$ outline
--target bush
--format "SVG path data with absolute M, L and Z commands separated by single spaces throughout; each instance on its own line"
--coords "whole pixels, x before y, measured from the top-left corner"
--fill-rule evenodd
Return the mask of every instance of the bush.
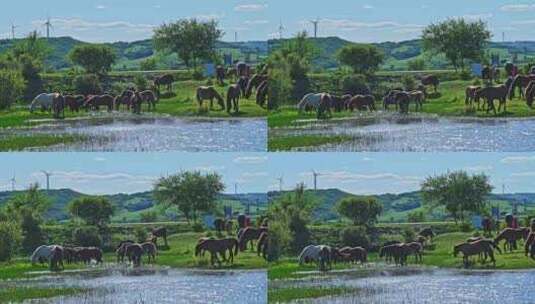
M 134 236 L 137 241 L 137 242 L 142 243 L 146 241 L 147 237 L 147 233 L 144 227 L 140 226 L 136 226 L 134 230 Z
M 77 94 L 90 95 L 102 94 L 103 90 L 98 76 L 94 74 L 88 74 L 86 75 L 80 75 L 76 77 L 73 82 L 73 85 Z
M 15 70 L 7 69 L 0 69 L 0 110 L 7 109 L 21 97 L 24 91 L 25 87 L 24 80 L 20 72 Z
M 149 71 L 156 70 L 157 65 L 157 61 L 156 58 L 152 57 L 150 58 L 148 58 L 140 62 L 140 69 L 143 71 Z
M 192 225 L 192 230 L 195 232 L 204 232 L 205 230 L 205 228 L 202 223 L 199 223 L 197 222 Z
M 342 83 L 341 91 L 345 94 L 358 95 L 356 94 L 367 95 L 371 93 L 371 91 L 366 81 L 366 78 L 362 75 L 350 75 L 343 78 Z
M 143 91 L 148 89 L 148 82 L 146 78 L 142 75 L 141 74 L 137 74 L 134 78 L 134 83 L 137 90 Z
M 460 224 L 459 225 L 459 231 L 462 232 L 469 232 L 473 231 L 473 226 L 470 224 L 472 223 L 464 222 Z
M 401 79 L 401 83 L 402 83 L 405 90 L 410 91 L 415 90 L 416 88 L 416 82 L 415 78 L 411 75 L 403 75 Z
M 72 238 L 76 245 L 86 247 L 102 247 L 102 240 L 100 236 L 97 228 L 92 226 L 84 227 L 76 228 L 73 232 L 73 236 Z
M 283 248 L 287 248 L 288 243 L 290 239 L 288 232 L 283 226 L 280 222 L 274 222 L 270 224 L 270 230 L 268 236 L 268 261 L 270 262 L 277 261 L 283 254 Z
M 353 247 L 360 246 L 364 248 L 370 248 L 370 241 L 367 235 L 366 228 L 359 226 L 351 226 L 353 227 L 348 227 L 342 230 L 340 234 L 340 240 L 343 246 L 348 246 Z
M 21 233 L 19 229 L 15 223 L 3 221 L 4 222 L 0 222 L 0 262 L 3 262 L 11 260 L 18 250 L 20 246 L 21 237 Z

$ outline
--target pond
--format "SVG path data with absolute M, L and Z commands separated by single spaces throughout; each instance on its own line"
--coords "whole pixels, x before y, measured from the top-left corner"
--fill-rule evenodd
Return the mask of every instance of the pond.
M 267 303 L 267 276 L 265 271 L 224 271 L 178 270 L 167 268 L 142 268 L 136 269 L 115 267 L 88 271 L 75 271 L 70 273 L 66 272 L 60 275 L 44 275 L 30 280 L 2 283 L 20 286 L 45 287 L 77 287 L 91 290 L 91 292 L 75 296 L 61 297 L 46 300 L 38 300 L 37 303 L 122 303 L 126 304 L 145 303 L 208 303 Z
M 275 130 L 272 135 L 281 136 L 320 135 L 345 135 L 354 139 L 338 144 L 330 144 L 308 148 L 298 149 L 304 151 L 349 152 L 522 152 L 535 151 L 535 142 L 532 138 L 535 134 L 535 119 L 484 118 L 441 118 L 431 115 L 412 114 L 407 116 L 396 114 L 382 113 L 372 117 L 358 117 L 336 121 L 311 123 L 301 127 L 291 129 Z
M 535 271 L 472 271 L 425 269 L 399 269 L 392 269 L 334 273 L 309 280 L 297 281 L 291 284 L 298 286 L 347 287 L 356 289 L 354 293 L 346 295 L 320 298 L 306 301 L 306 303 L 405 303 L 483 303 L 487 304 L 500 303 L 533 303 L 535 291 Z M 277 282 L 287 287 L 288 283 Z
M 35 147 L 27 150 L 34 151 L 65 151 L 88 152 L 167 152 L 171 151 L 186 152 L 265 152 L 267 148 L 267 123 L 265 119 L 184 119 L 162 116 L 146 116 L 134 117 L 130 115 L 117 116 L 48 122 L 33 128 L 9 130 L 0 134 L 0 139 L 5 135 L 33 136 L 41 134 L 54 135 L 71 135 L 82 138 L 84 141 L 47 147 Z

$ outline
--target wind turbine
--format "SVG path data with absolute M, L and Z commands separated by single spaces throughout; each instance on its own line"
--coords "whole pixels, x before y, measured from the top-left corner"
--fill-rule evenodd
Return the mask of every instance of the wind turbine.
M 317 171 L 312 170 L 313 177 L 314 181 L 314 191 L 318 190 L 317 189 L 317 178 L 322 175 L 322 174 L 315 172 Z
M 12 188 L 13 193 L 14 192 L 16 187 L 15 188 L 16 184 L 15 173 L 13 173 L 13 177 L 10 180 Z
M 48 40 L 50 37 L 50 29 L 53 27 L 51 22 L 50 17 L 47 17 L 47 19 L 45 23 L 44 24 L 45 28 L 46 26 L 46 36 Z
M 237 182 L 235 183 L 234 184 L 235 195 L 239 194 L 238 193 L 238 183 Z
M 278 178 L 277 179 L 279 183 L 279 191 L 282 192 L 283 190 L 283 177 L 282 175 Z
M 50 189 L 50 177 L 52 174 L 53 173 L 49 172 L 43 170 L 41 171 L 46 177 L 46 188 L 48 192 Z
M 309 21 L 313 24 L 314 30 L 314 38 L 317 38 L 319 24 L 321 19 L 317 18 L 314 20 Z
M 282 23 L 282 19 L 280 22 L 280 24 L 278 29 L 279 33 L 279 39 L 281 39 L 282 41 L 283 37 L 283 33 L 285 29 L 285 28 Z
M 19 26 L 17 26 L 13 23 L 11 23 L 11 32 L 12 40 L 16 39 L 15 38 L 15 29 Z

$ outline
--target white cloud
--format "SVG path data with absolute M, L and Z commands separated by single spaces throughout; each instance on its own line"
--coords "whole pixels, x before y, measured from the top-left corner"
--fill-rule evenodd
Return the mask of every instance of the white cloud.
M 535 162 L 535 156 L 511 156 L 501 159 L 501 163 L 508 164 L 520 164 L 524 163 Z
M 366 4 L 362 6 L 364 7 L 362 8 L 367 9 L 374 9 L 374 6 L 367 4 Z
M 97 4 L 96 9 L 101 10 L 103 10 L 107 8 L 107 6 L 103 5 L 98 5 Z
M 202 21 L 213 21 L 211 20 L 217 21 L 223 19 L 225 16 L 225 14 L 223 13 L 218 14 L 214 13 L 212 14 L 202 14 L 194 16 L 194 18 L 199 20 Z
M 480 14 L 471 14 L 463 15 L 462 18 L 468 21 L 472 21 L 487 20 L 492 18 L 494 14 L 490 13 L 482 13 Z
M 151 32 L 155 26 L 150 24 L 135 24 L 130 22 L 124 21 L 93 22 L 78 18 L 54 18 L 50 21 L 55 27 L 60 29 L 74 31 L 102 30 L 108 29 L 115 30 L 125 30 L 143 32 Z M 32 25 L 37 26 L 41 25 L 46 21 L 42 20 L 36 20 L 32 21 Z
M 251 25 L 258 25 L 269 24 L 269 21 L 267 20 L 248 20 L 244 21 L 244 24 Z
M 268 156 L 241 156 L 236 158 L 232 161 L 235 163 L 242 164 L 261 164 L 266 162 L 268 158 L 266 157 Z
M 489 165 L 475 165 L 477 166 L 473 166 L 465 167 L 464 170 L 470 172 L 478 172 L 489 171 L 493 170 L 493 166 Z
M 94 160 L 98 162 L 102 162 L 107 161 L 107 159 L 103 157 L 95 157 Z
M 421 181 L 421 177 L 415 176 L 410 176 L 400 175 L 392 173 L 385 173 L 363 174 L 359 174 L 347 171 L 333 171 L 329 172 L 319 172 L 322 179 L 332 182 L 336 182 L 349 183 L 361 181 L 388 180 L 395 180 L 401 182 L 414 183 L 418 183 Z M 313 172 L 302 172 L 300 175 L 303 177 L 311 177 Z
M 535 172 L 533 171 L 526 171 L 528 172 L 523 172 L 513 173 L 509 176 L 513 177 L 535 177 Z
M 244 172 L 243 174 L 242 172 L 242 177 L 248 178 L 252 178 L 265 177 L 270 175 L 266 172 Z
M 199 166 L 194 168 L 194 170 L 206 172 L 212 172 L 225 170 L 225 166 L 218 166 L 208 165 L 206 166 Z
M 235 11 L 242 12 L 258 12 L 267 9 L 268 5 L 266 4 L 242 4 L 244 5 L 239 5 L 234 8 Z
M 508 5 L 505 5 L 500 8 L 500 10 L 507 12 L 525 12 L 535 10 L 535 4 L 512 4 Z
M 528 20 L 514 21 L 510 23 L 513 25 L 527 25 L 532 26 L 530 25 L 535 25 L 535 19 L 531 19 L 533 20 Z
M 130 174 L 117 172 L 113 173 L 98 174 L 79 171 L 52 171 L 51 180 L 58 179 L 64 180 L 70 182 L 87 182 L 91 181 L 95 182 L 102 181 L 127 181 L 130 183 L 140 183 L 145 184 L 154 182 L 158 178 L 153 176 L 137 175 Z M 43 172 L 35 172 L 30 175 L 34 178 L 44 178 Z
M 425 26 L 417 24 L 405 24 L 392 21 L 363 22 L 353 20 L 345 19 L 323 19 L 319 21 L 323 28 L 339 30 L 351 31 L 367 29 L 376 29 L 403 30 L 420 30 Z M 308 21 L 300 21 L 303 26 L 308 24 Z

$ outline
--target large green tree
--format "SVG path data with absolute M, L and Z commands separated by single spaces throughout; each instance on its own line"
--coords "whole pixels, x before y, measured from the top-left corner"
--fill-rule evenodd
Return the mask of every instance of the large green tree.
M 339 214 L 347 218 L 352 221 L 354 225 L 359 226 L 364 226 L 369 227 L 373 225 L 377 222 L 378 217 L 381 213 L 383 209 L 382 204 L 378 202 L 376 198 L 372 197 L 352 197 L 343 198 L 336 206 L 336 209 Z
M 483 211 L 486 198 L 491 192 L 493 188 L 489 182 L 489 177 L 484 174 L 469 175 L 466 171 L 456 171 L 441 175 L 429 177 L 422 183 L 421 188 L 424 203 L 431 207 L 443 207 L 452 216 L 455 221 L 465 221 L 469 212 L 479 212 Z
M 481 60 L 484 56 L 484 50 L 491 37 L 491 33 L 487 28 L 487 24 L 481 20 L 476 22 L 469 22 L 461 18 L 457 19 L 451 19 L 427 26 L 423 31 L 422 36 L 424 50 L 434 54 L 444 54 L 455 69 L 464 69 L 469 59 L 474 61 Z
M 95 226 L 101 228 L 106 226 L 110 221 L 114 211 L 112 205 L 108 199 L 103 197 L 82 197 L 76 199 L 69 203 L 68 208 L 69 213 L 74 217 L 79 218 L 83 220 L 89 225 Z
M 375 72 L 384 61 L 384 56 L 383 52 L 376 47 L 372 45 L 362 44 L 351 44 L 344 47 L 337 53 L 337 57 L 339 61 L 343 64 L 348 66 L 352 68 L 355 73 L 362 74 L 371 74 Z
M 84 44 L 76 46 L 72 49 L 68 56 L 73 63 L 82 67 L 86 70 L 87 73 L 96 74 L 105 74 L 110 71 L 117 58 L 115 52 L 111 47 L 103 45 L 95 44 Z
M 155 29 L 153 37 L 154 46 L 156 50 L 171 53 L 176 53 L 181 60 L 189 67 L 196 67 L 200 60 L 209 60 L 214 58 L 216 54 L 215 49 L 217 41 L 223 36 L 223 32 L 218 27 L 218 23 L 215 21 L 202 22 L 195 19 L 182 19 L 172 23 L 166 23 Z
M 203 175 L 200 171 L 185 171 L 174 175 L 160 178 L 154 185 L 154 197 L 158 203 L 167 206 L 176 206 L 184 216 L 188 222 L 192 220 L 196 224 L 201 212 L 210 212 L 215 208 L 215 204 L 217 199 L 217 195 L 225 189 L 221 176 L 216 173 L 211 173 Z

